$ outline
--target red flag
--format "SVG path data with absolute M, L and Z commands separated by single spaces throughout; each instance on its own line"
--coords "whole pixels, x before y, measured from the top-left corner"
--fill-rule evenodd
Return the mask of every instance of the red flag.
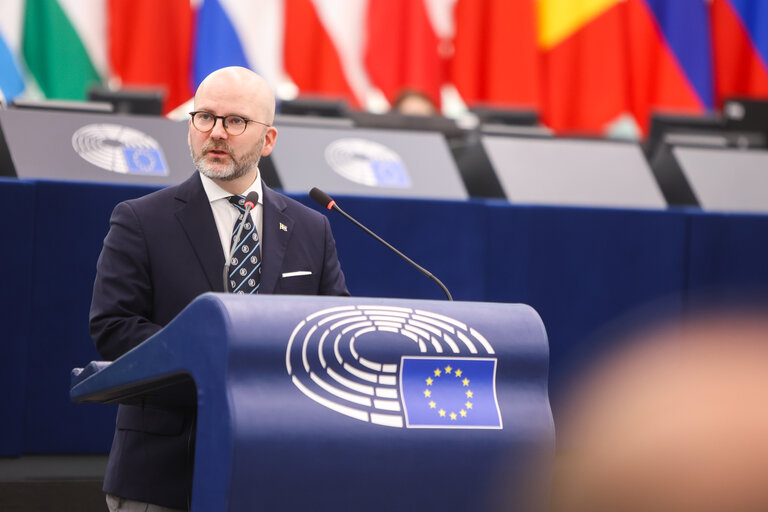
M 704 108 L 691 84 L 687 79 L 680 65 L 664 40 L 662 33 L 647 5 L 643 0 L 629 0 L 627 4 L 628 40 L 631 79 L 630 83 L 631 95 L 631 110 L 642 132 L 647 133 L 651 112 L 656 111 L 672 112 L 688 114 L 701 114 Z
M 565 12 L 556 8 L 561 2 L 538 0 L 539 11 L 540 41 L 544 47 L 543 62 L 543 121 L 555 131 L 590 134 L 602 134 L 607 124 L 628 110 L 628 87 L 623 2 L 617 0 L 609 3 L 602 10 L 583 15 L 584 9 L 575 9 Z M 553 34 L 549 39 L 546 34 Z
M 724 99 L 734 96 L 768 97 L 768 65 L 761 59 L 760 55 L 752 41 L 743 21 L 730 2 L 726 0 L 713 0 L 711 7 L 711 12 L 715 77 L 715 89 L 716 105 L 721 106 Z
M 311 0 L 285 0 L 285 17 L 284 62 L 285 70 L 302 93 L 313 93 L 344 98 L 356 107 L 360 105 L 346 79 L 338 52 L 320 20 Z
M 164 111 L 168 112 L 191 98 L 193 94 L 192 85 L 191 58 L 193 15 L 189 0 L 109 0 L 108 11 L 109 52 L 112 73 L 125 86 L 161 87 L 166 93 Z
M 415 89 L 427 95 L 436 105 L 440 105 L 440 89 L 445 77 L 445 61 L 440 52 L 440 41 L 429 19 L 423 0 L 370 0 L 367 19 L 368 38 L 365 61 L 371 80 L 391 102 L 404 88 Z
M 456 31 L 451 69 L 452 81 L 466 103 L 471 104 L 480 102 L 501 105 L 534 107 L 538 109 L 540 103 L 539 56 L 536 31 L 535 0 L 458 0 L 454 13 Z

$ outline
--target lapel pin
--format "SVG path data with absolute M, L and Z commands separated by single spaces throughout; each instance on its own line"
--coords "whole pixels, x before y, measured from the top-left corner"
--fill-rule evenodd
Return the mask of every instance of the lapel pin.
M 285 224 L 281 223 L 279 224 L 279 228 L 282 232 L 283 231 L 287 232 L 287 226 Z

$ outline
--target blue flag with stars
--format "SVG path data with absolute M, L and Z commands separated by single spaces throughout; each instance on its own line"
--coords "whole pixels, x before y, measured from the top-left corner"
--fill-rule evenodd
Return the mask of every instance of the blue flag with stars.
M 404 356 L 401 361 L 400 372 L 401 393 L 408 427 L 453 428 L 502 428 L 502 422 L 496 395 L 495 382 L 496 359 L 485 358 L 417 357 Z

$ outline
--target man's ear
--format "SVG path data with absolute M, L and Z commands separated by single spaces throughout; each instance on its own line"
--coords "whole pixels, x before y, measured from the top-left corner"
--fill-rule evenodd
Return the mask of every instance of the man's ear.
M 265 142 L 262 150 L 261 157 L 267 156 L 271 153 L 275 145 L 277 137 L 278 131 L 274 126 L 269 126 L 265 134 Z
M 192 119 L 190 118 L 188 122 L 188 134 L 187 138 L 188 146 L 191 150 L 191 133 L 193 129 L 195 129 L 192 124 Z

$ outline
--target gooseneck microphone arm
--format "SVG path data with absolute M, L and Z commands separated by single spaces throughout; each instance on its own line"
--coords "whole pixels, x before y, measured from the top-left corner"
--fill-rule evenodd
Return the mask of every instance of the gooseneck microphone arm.
M 439 286 L 445 294 L 449 301 L 454 301 L 447 287 L 436 277 L 430 272 L 415 262 L 393 246 L 348 214 L 342 210 L 330 196 L 316 187 L 310 190 L 309 194 L 311 198 L 323 207 L 329 210 L 335 210 L 389 249 L 413 266 Z
M 223 291 L 228 294 L 229 288 L 228 284 L 229 280 L 229 272 L 231 261 L 238 246 L 245 222 L 249 214 L 258 202 L 259 196 L 258 192 L 252 191 L 246 196 L 244 205 L 245 209 L 236 234 L 232 241 L 232 244 L 229 255 L 223 268 L 222 281 L 223 279 Z

